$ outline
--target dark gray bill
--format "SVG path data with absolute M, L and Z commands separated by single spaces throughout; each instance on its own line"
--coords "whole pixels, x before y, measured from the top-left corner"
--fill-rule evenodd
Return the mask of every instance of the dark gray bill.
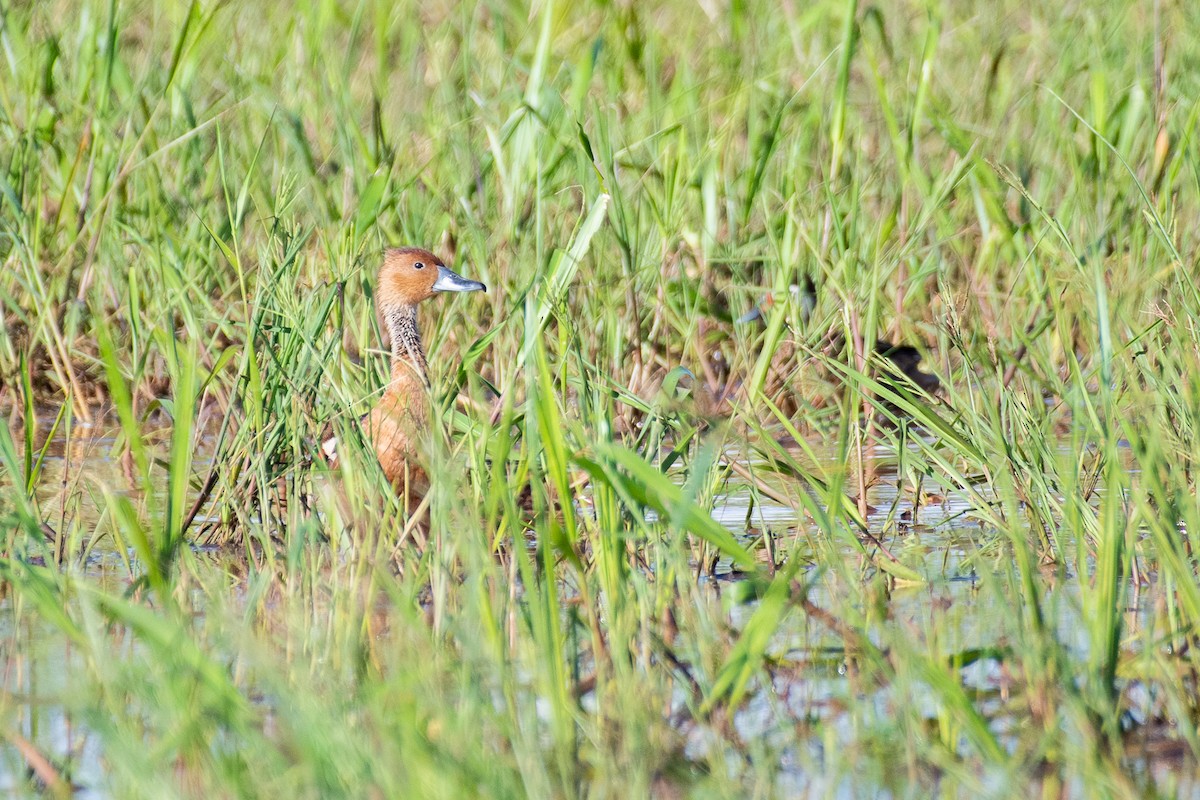
M 756 305 L 750 310 L 741 316 L 737 318 L 736 322 L 740 324 L 748 323 L 763 318 L 763 315 L 761 307 Z
M 480 282 L 466 279 L 444 266 L 438 266 L 438 276 L 432 288 L 433 292 L 457 292 L 486 291 L 486 286 Z

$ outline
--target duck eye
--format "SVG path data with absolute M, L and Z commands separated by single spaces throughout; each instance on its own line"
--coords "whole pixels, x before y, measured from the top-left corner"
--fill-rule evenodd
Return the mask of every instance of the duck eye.
M 416 262 L 413 264 L 413 268 L 417 270 L 421 270 L 425 268 L 425 264 L 422 262 Z

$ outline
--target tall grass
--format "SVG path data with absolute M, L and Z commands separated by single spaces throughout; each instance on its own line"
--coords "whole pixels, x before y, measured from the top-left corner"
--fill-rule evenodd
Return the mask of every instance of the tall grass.
M 1195 485 L 1200 358 L 1194 230 L 1198 221 L 1196 12 L 1186 4 L 1070 5 L 815 2 L 446 4 L 338 3 L 271 5 L 51 1 L 0 7 L 0 255 L 0 399 L 11 423 L 0 427 L 4 781 L 17 795 L 68 794 L 72 783 L 112 796 L 725 796 L 1016 793 L 1134 796 L 1194 791 L 1200 587 L 1188 537 L 1200 524 Z M 421 312 L 436 409 L 425 524 L 417 524 L 387 486 L 355 421 L 374 404 L 388 371 L 371 292 L 382 246 L 431 246 L 489 292 L 434 300 Z M 936 402 L 894 378 L 870 345 L 879 337 L 918 345 L 945 387 Z M 710 513 L 742 496 L 796 510 L 794 526 L 725 528 Z M 337 472 L 323 466 L 317 445 L 331 428 L 345 451 Z M 770 293 L 763 327 L 734 321 Z

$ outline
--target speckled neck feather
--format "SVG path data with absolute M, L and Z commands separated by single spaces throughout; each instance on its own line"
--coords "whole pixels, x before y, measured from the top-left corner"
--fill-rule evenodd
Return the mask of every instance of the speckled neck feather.
M 417 310 L 415 306 L 405 305 L 391 308 L 386 317 L 392 344 L 392 381 L 396 382 L 416 373 L 421 383 L 428 385 L 428 367 L 417 322 Z

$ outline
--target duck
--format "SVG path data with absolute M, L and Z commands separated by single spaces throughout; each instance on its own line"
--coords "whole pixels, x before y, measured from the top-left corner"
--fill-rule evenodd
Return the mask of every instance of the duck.
M 385 250 L 376 285 L 376 306 L 379 319 L 390 338 L 390 378 L 378 402 L 360 421 L 365 437 L 370 443 L 386 478 L 410 510 L 424 497 L 430 486 L 427 471 L 421 466 L 420 459 L 429 430 L 431 414 L 429 368 L 418 325 L 418 305 L 440 293 L 486 291 L 486 284 L 466 278 L 452 270 L 431 251 L 416 247 L 396 247 Z M 337 465 L 337 438 L 332 436 L 322 444 L 322 450 L 331 467 Z
M 877 338 L 871 348 L 875 355 L 889 363 L 893 374 L 884 371 L 876 376 L 881 382 L 893 388 L 907 388 L 906 384 L 917 387 L 929 397 L 938 396 L 942 384 L 937 376 L 920 369 L 923 354 L 910 344 Z M 806 276 L 804 285 L 790 284 L 788 302 L 797 309 L 800 325 L 808 324 L 816 305 L 816 287 L 810 276 Z M 772 365 L 772 372 L 780 381 L 788 373 L 797 351 L 795 342 L 785 340 L 780 346 Z M 832 331 L 824 336 L 818 349 L 834 358 L 847 358 L 848 341 L 841 333 Z M 772 294 L 767 294 L 752 308 L 736 320 L 737 324 L 757 323 L 765 324 L 766 313 L 777 301 Z

